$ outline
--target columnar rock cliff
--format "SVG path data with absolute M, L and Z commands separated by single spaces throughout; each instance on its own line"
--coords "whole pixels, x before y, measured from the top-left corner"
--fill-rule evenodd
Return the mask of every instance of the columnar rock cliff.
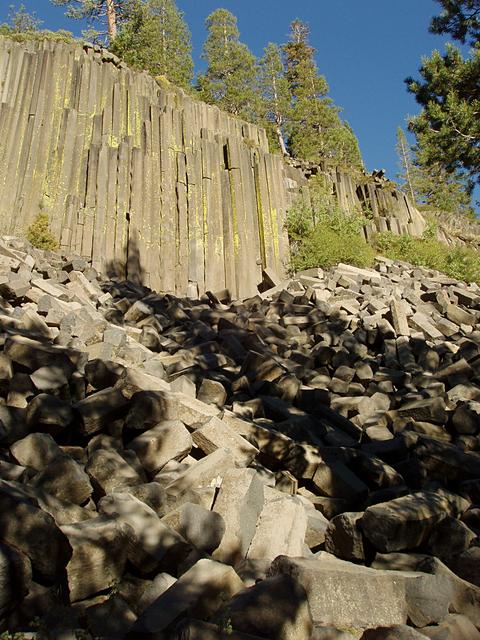
M 155 289 L 183 296 L 228 288 L 234 298 L 255 294 L 265 267 L 282 277 L 290 256 L 284 224 L 286 210 L 300 191 L 308 198 L 308 177 L 320 171 L 329 177 L 340 206 L 346 211 L 363 210 L 370 219 L 366 229 L 367 238 L 375 230 L 421 235 L 426 225 L 421 215 L 391 183 L 374 176 L 353 176 L 331 165 L 285 164 L 280 156 L 269 153 L 265 131 L 191 98 L 170 85 L 160 83 L 145 73 L 134 72 L 111 54 L 91 45 L 56 43 L 46 41 L 21 43 L 0 37 L 0 233 L 22 234 L 40 210 L 46 211 L 62 248 L 89 258 L 98 270 L 140 280 Z
M 152 77 L 132 71 L 110 54 L 80 45 L 51 43 L 47 41 L 19 43 L 0 38 L 0 218 L 4 233 L 21 233 L 41 209 L 49 213 L 53 230 L 63 246 L 93 259 L 93 265 L 103 271 L 114 269 L 133 278 L 141 276 L 143 282 L 157 289 L 184 295 L 227 287 L 236 296 L 250 295 L 261 280 L 262 265 L 281 273 L 288 250 L 283 224 L 287 201 L 282 158 L 270 154 L 264 131 L 167 87 L 163 89 Z
M 319 164 L 291 160 L 287 167 L 287 183 L 291 190 L 301 192 L 306 200 L 310 199 L 309 179 L 317 174 L 321 174 L 325 176 L 341 209 L 348 213 L 363 212 L 369 220 L 365 228 L 365 234 L 368 240 L 374 232 L 392 231 L 397 234 L 416 236 L 421 236 L 426 227 L 426 221 L 422 215 L 402 192 L 397 189 L 394 183 L 384 178 L 381 171 L 369 175 L 358 172 L 353 173 L 324 161 Z

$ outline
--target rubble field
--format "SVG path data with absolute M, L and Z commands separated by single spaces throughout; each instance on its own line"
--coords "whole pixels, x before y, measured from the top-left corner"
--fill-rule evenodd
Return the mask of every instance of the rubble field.
M 265 273 L 266 290 L 247 300 L 231 301 L 228 291 L 207 293 L 199 301 L 151 291 L 140 283 L 111 281 L 96 272 L 83 257 L 38 251 L 15 237 L 0 239 L 0 630 L 2 637 L 73 639 L 284 640 L 475 640 L 480 634 L 480 288 L 407 264 L 379 258 L 374 269 L 361 269 L 341 264 L 329 271 L 310 269 L 283 283 Z

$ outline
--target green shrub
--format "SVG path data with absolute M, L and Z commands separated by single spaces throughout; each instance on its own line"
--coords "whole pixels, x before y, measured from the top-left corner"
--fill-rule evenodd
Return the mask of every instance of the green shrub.
M 27 239 L 31 244 L 33 246 L 39 249 L 46 250 L 54 250 L 58 248 L 58 242 L 54 235 L 50 232 L 49 218 L 46 213 L 39 213 L 27 230 L 26 235 Z
M 399 260 L 415 265 L 437 270 L 453 278 L 464 281 L 480 283 L 480 253 L 473 249 L 459 246 L 455 247 L 448 246 L 437 240 L 430 233 L 424 234 L 424 238 L 415 238 L 408 236 L 399 236 L 389 232 L 376 234 L 373 240 L 373 247 L 379 253 L 390 259 Z
M 315 267 L 328 268 L 340 262 L 344 262 L 361 267 L 372 266 L 375 254 L 371 246 L 366 243 L 363 237 L 362 231 L 366 221 L 364 216 L 357 214 L 345 214 L 339 208 L 325 205 L 314 209 L 302 201 L 298 201 L 290 210 L 287 215 L 287 228 L 290 240 L 292 253 L 291 260 L 291 268 L 295 271 Z
M 373 265 L 375 253 L 371 246 L 358 234 L 352 234 L 333 229 L 328 223 L 319 223 L 301 242 L 292 256 L 291 264 L 294 271 L 315 267 L 328 268 L 341 262 L 360 267 L 368 267 Z
M 0 24 L 0 35 L 8 38 L 17 42 L 37 41 L 48 40 L 54 42 L 72 43 L 81 41 L 74 37 L 72 33 L 66 30 L 51 31 L 46 29 L 44 30 L 40 30 L 20 31 L 6 24 Z

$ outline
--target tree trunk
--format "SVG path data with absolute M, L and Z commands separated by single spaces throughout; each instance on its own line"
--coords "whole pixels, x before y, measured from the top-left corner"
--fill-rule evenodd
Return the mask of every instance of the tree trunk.
M 289 157 L 290 155 L 287 149 L 283 135 L 281 128 L 278 124 L 276 127 L 276 132 L 281 150 L 283 156 L 287 156 Z
M 402 157 L 402 161 L 404 165 L 407 185 L 409 190 L 412 203 L 415 207 L 416 200 L 411 178 L 410 163 L 408 156 L 407 150 L 406 150 L 403 138 L 400 138 L 400 142 Z
M 109 41 L 112 42 L 115 38 L 117 34 L 117 28 L 116 11 L 115 7 L 114 0 L 106 0 L 106 11 L 108 26 L 108 31 Z

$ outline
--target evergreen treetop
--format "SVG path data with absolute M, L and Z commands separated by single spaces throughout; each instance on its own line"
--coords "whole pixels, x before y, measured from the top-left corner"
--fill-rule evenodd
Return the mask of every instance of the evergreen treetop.
M 131 4 L 128 15 L 117 36 L 109 48 L 134 68 L 145 69 L 155 76 L 164 76 L 172 83 L 186 89 L 190 87 L 193 75 L 193 62 L 191 52 L 191 38 L 189 30 L 182 13 L 177 7 L 174 0 L 146 0 L 146 2 L 136 2 Z
M 434 17 L 431 22 L 430 29 L 432 33 L 442 34 L 447 33 L 460 42 L 465 43 L 468 37 L 470 43 L 473 45 L 479 41 L 480 37 L 480 0 L 435 0 L 442 6 L 442 11 L 440 15 Z
M 91 25 L 91 29 L 85 34 L 95 40 L 108 36 L 108 41 L 113 41 L 117 34 L 119 25 L 125 17 L 129 10 L 131 3 L 137 0 L 51 0 L 53 5 L 67 7 L 66 16 L 74 19 L 87 20 Z
M 256 119 L 258 111 L 258 94 L 256 86 L 256 62 L 255 58 L 246 45 L 240 41 L 236 17 L 225 9 L 218 9 L 207 17 L 206 22 L 208 33 L 207 39 L 204 45 L 202 56 L 208 63 L 206 72 L 198 77 L 198 87 L 201 98 L 207 102 L 215 104 L 230 113 L 252 121 Z

